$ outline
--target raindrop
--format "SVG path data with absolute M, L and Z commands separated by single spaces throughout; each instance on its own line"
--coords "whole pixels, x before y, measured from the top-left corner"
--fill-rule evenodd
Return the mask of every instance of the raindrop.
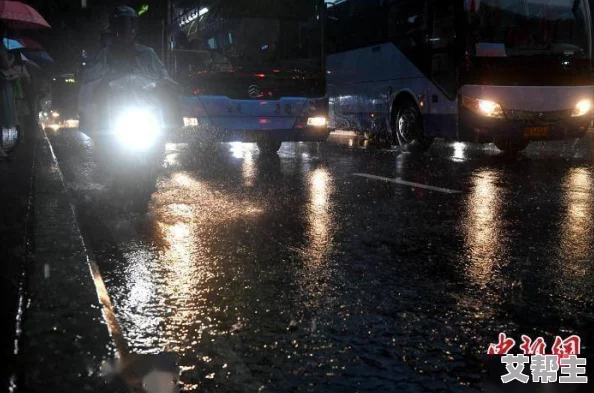
M 298 330 L 297 329 L 298 325 L 296 320 L 292 319 L 290 322 L 289 326 L 288 326 L 287 330 L 292 331 Z

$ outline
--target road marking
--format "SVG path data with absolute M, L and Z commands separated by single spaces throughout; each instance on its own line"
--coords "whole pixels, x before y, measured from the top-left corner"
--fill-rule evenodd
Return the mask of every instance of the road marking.
M 79 212 L 70 195 L 68 197 L 70 206 L 75 222 L 75 229 L 78 234 L 80 240 L 86 257 L 99 301 L 103 308 L 103 315 L 111 338 L 118 356 L 122 357 L 130 355 L 130 349 L 118 321 L 110 298 L 89 242 L 84 230 L 79 226 Z M 49 147 L 50 153 L 55 164 L 64 189 L 68 190 L 63 172 L 59 163 L 51 142 L 47 134 L 44 129 L 44 137 Z
M 353 173 L 354 176 L 364 177 L 369 179 L 385 181 L 394 183 L 413 187 L 417 188 L 421 188 L 433 191 L 449 194 L 454 194 L 461 193 L 461 191 L 438 187 L 412 182 L 407 181 L 396 178 L 390 178 L 379 176 L 362 173 Z

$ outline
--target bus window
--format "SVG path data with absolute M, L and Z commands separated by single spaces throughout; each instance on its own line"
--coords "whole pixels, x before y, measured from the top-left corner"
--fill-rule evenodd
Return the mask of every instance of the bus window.
M 330 54 L 336 53 L 344 49 L 343 41 L 342 26 L 344 22 L 341 18 L 339 7 L 334 5 L 332 2 L 327 4 L 328 9 L 327 14 L 327 52 Z
M 411 0 L 403 0 L 389 4 L 387 10 L 384 10 L 385 36 L 423 72 L 428 74 L 429 70 L 429 60 L 427 56 L 428 49 L 426 43 L 426 37 L 428 33 L 427 24 L 427 16 L 426 1 Z
M 445 1 L 441 0 L 434 3 L 433 12 L 432 35 L 431 33 L 430 44 L 432 49 L 431 70 L 431 74 L 432 78 L 437 85 L 441 87 L 450 99 L 456 96 L 457 77 L 455 41 L 456 37 L 455 32 L 455 14 L 453 0 Z
M 590 57 L 590 35 L 586 28 L 589 17 L 583 14 L 584 7 L 580 6 L 580 2 L 569 0 L 525 0 L 521 1 L 503 0 L 484 0 L 479 2 L 475 11 L 469 15 L 470 33 L 471 39 L 468 43 L 477 47 L 484 43 L 489 44 L 497 43 L 504 49 L 506 56 L 564 55 L 567 51 L 579 57 Z M 487 57 L 492 52 L 470 51 L 475 55 L 481 57 Z
M 400 2 L 392 3 L 389 7 L 387 15 L 389 38 L 395 38 L 402 34 L 405 34 L 411 30 L 411 28 L 425 28 L 425 2 L 416 0 L 405 0 Z

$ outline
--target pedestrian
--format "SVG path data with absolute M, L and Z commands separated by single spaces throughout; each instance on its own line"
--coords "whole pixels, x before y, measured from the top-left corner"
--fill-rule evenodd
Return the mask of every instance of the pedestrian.
M 13 68 L 14 60 L 14 55 L 7 50 L 2 42 L 0 45 L 0 129 L 2 132 L 2 136 L 7 132 L 15 131 L 17 123 L 17 115 L 16 102 L 14 92 L 14 81 L 18 79 L 18 75 Z M 6 160 L 10 158 L 4 150 L 0 142 L 0 160 Z
M 18 76 L 13 85 L 17 111 L 17 129 L 18 129 L 21 142 L 24 142 L 24 129 L 30 128 L 30 121 L 31 110 L 30 106 L 31 82 L 31 76 L 25 63 L 21 55 L 17 55 L 12 68 Z

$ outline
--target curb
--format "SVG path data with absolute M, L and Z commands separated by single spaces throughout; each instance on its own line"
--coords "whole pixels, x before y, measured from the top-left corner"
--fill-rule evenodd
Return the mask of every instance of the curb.
M 26 299 L 27 267 L 30 263 L 33 247 L 32 239 L 33 227 L 33 193 L 34 171 L 35 141 L 34 137 L 30 142 L 24 135 L 35 134 L 37 129 L 28 124 L 24 131 L 19 131 L 19 139 L 14 149 L 9 154 L 15 159 L 3 163 L 0 172 L 0 181 L 3 185 L 2 192 L 2 200 L 5 207 L 2 212 L 0 220 L 0 235 L 3 241 L 0 247 L 3 265 L 1 270 L 2 278 L 2 296 L 4 303 L 2 310 L 2 338 L 0 342 L 2 356 L 7 364 L 0 373 L 3 388 L 8 391 L 16 384 L 19 376 L 18 363 L 18 353 L 20 346 L 23 313 Z
M 28 300 L 23 321 L 19 361 L 20 377 L 18 381 L 18 390 L 34 393 L 99 391 L 108 392 L 107 386 L 100 374 L 100 367 L 103 360 L 113 358 L 114 351 L 101 310 L 92 276 L 89 272 L 89 260 L 59 167 L 46 135 L 42 131 L 37 144 L 34 187 L 35 199 L 34 215 L 35 229 L 32 235 L 35 246 L 28 277 Z

